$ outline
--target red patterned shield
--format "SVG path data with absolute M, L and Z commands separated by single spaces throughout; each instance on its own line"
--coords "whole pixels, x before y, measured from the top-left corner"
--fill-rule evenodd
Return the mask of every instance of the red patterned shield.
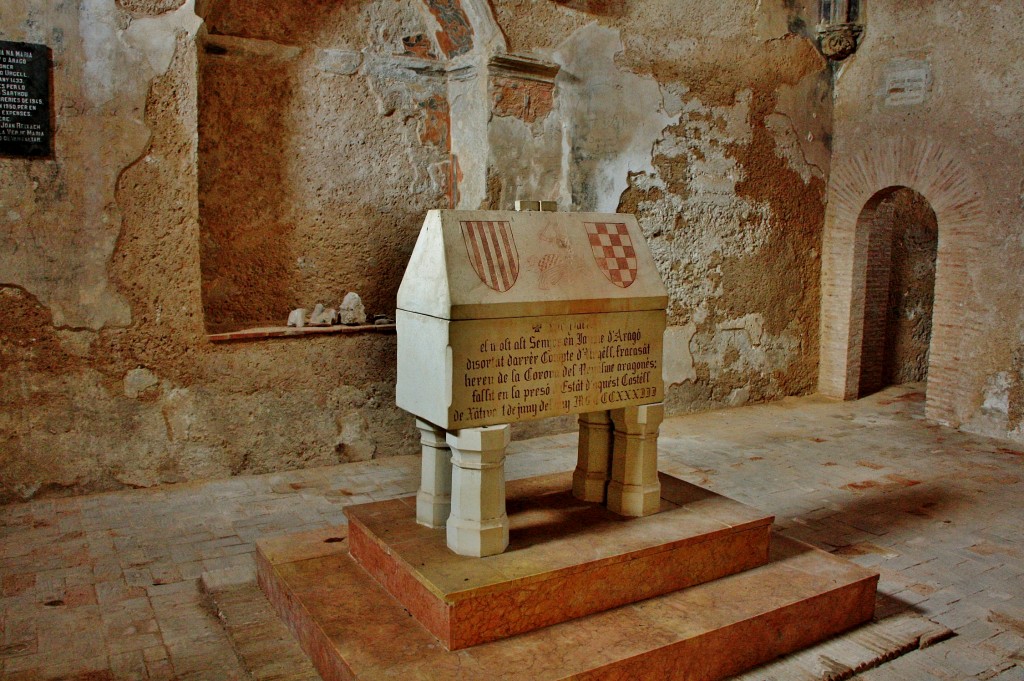
M 474 270 L 483 283 L 495 291 L 504 292 L 510 289 L 516 282 L 519 272 L 519 264 L 518 255 L 509 222 L 495 221 L 462 221 L 461 227 L 469 258 Z
M 585 223 L 591 247 L 596 261 L 601 270 L 611 283 L 622 288 L 627 288 L 636 280 L 638 268 L 636 254 L 626 225 L 622 223 Z

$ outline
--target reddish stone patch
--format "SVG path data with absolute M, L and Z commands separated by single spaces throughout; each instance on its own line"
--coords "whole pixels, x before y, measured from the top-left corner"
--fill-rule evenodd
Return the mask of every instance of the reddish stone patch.
M 17 596 L 27 591 L 35 586 L 36 580 L 36 576 L 32 573 L 20 574 L 5 575 L 2 584 L 2 592 L 5 597 Z
M 810 441 L 817 443 L 822 443 L 827 442 L 827 440 L 823 438 L 817 437 L 813 437 L 809 439 L 811 440 Z
M 924 596 L 929 596 L 934 593 L 937 589 L 933 586 L 927 584 L 917 583 L 906 587 L 911 591 Z
M 1000 554 L 1007 555 L 1010 553 L 1008 547 L 1004 547 L 987 542 L 981 542 L 968 548 L 968 550 L 979 555 L 985 556 L 1000 555 Z
M 456 192 L 453 186 L 455 179 L 452 168 L 453 155 L 449 153 L 449 159 L 436 165 L 437 172 L 435 176 L 432 172 L 432 176 L 437 178 L 440 186 L 441 193 L 446 199 L 450 208 L 454 208 L 455 204 L 453 200 Z
M 757 461 L 764 460 L 764 457 L 758 456 L 747 457 L 749 461 Z
M 882 483 L 876 480 L 867 480 L 851 483 L 843 486 L 843 489 L 856 490 L 862 490 L 880 487 Z
M 110 670 L 98 670 L 85 672 L 71 676 L 64 676 L 52 679 L 54 681 L 114 681 L 116 678 Z
M 992 610 L 989 615 L 988 621 L 1011 629 L 1020 635 L 1024 635 L 1024 620 L 1020 619 L 998 611 Z
M 557 3 L 573 10 L 590 14 L 609 16 L 622 16 L 625 11 L 621 0 L 556 0 Z
M 436 55 L 433 52 L 433 46 L 425 34 L 417 34 L 410 36 L 405 36 L 402 40 L 405 50 L 404 54 L 414 56 L 425 59 L 436 59 Z
M 448 188 L 448 194 L 449 204 L 451 208 L 455 208 L 458 204 L 460 196 L 459 189 L 464 176 L 456 154 L 450 154 L 450 160 L 449 169 L 451 175 Z
M 976 482 L 988 485 L 998 484 L 1009 485 L 1014 485 L 1020 482 L 1021 478 L 1018 476 L 1010 474 L 1004 475 L 991 475 L 983 474 L 981 475 L 974 475 L 970 476 L 970 479 Z
M 869 542 L 861 542 L 857 543 L 838 547 L 832 553 L 843 556 L 856 556 L 874 554 L 884 555 L 890 553 L 889 550 Z
M 930 511 L 938 504 L 935 502 L 928 502 L 916 509 L 911 509 L 906 512 L 909 514 L 920 517 L 932 518 L 934 514 Z
M 65 591 L 63 599 L 66 607 L 76 607 L 84 605 L 95 605 L 97 601 L 95 590 L 92 585 L 79 585 L 72 587 L 68 587 Z
M 436 33 L 439 44 L 446 58 L 452 58 L 469 52 L 473 47 L 473 30 L 465 13 L 458 0 L 426 0 L 429 9 L 440 25 L 442 30 Z
M 73 567 L 87 565 L 91 563 L 88 549 L 83 547 L 72 553 L 66 557 L 66 565 Z
M 111 603 L 117 603 L 147 596 L 145 588 L 140 586 L 133 586 L 125 585 L 124 588 L 119 590 L 114 594 L 106 598 L 104 602 Z
M 885 477 L 901 486 L 908 487 L 917 485 L 922 483 L 921 481 L 907 478 L 897 474 L 890 474 Z
M 448 103 L 441 95 L 434 95 L 428 99 L 417 103 L 418 107 L 423 111 L 423 118 L 420 125 L 419 138 L 421 143 L 434 145 L 448 151 L 450 147 L 449 133 L 450 127 L 450 112 Z
M 898 403 L 917 403 L 924 402 L 926 398 L 925 393 L 918 391 L 914 391 L 886 400 L 879 400 L 880 405 L 886 406 Z
M 995 451 L 1002 454 L 1006 454 L 1014 456 L 1024 456 L 1024 451 L 1014 449 L 1006 448 L 999 448 Z
M 492 82 L 491 96 L 493 113 L 498 116 L 511 116 L 532 124 L 537 120 L 545 117 L 553 110 L 553 83 L 506 77 L 495 77 Z
M 886 466 L 866 460 L 857 460 L 857 465 L 869 468 L 875 470 L 881 470 Z
M 825 462 L 825 463 L 821 465 L 825 466 L 835 466 L 839 465 L 835 462 Z

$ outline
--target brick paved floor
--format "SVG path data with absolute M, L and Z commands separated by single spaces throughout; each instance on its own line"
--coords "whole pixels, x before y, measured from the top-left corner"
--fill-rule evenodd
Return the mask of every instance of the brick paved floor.
M 973 679 L 1024 681 L 1024 446 L 968 435 L 925 422 L 919 388 L 894 388 L 856 403 L 836 403 L 813 397 L 665 420 L 660 447 L 662 469 L 773 513 L 784 532 L 881 571 L 880 590 L 956 631 L 958 636 L 860 675 L 866 681 Z M 414 492 L 418 478 L 415 456 L 334 467 L 65 499 L 44 500 L 0 508 L 0 678 L 13 679 L 248 679 L 247 675 L 199 586 L 202 574 L 252 570 L 253 541 L 261 537 L 344 523 L 343 506 Z M 575 435 L 569 434 L 512 443 L 507 469 L 510 479 L 571 469 L 575 459 Z

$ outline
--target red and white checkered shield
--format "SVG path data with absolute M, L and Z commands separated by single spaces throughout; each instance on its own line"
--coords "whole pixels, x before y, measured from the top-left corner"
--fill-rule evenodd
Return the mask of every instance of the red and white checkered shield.
M 627 288 L 636 280 L 638 268 L 636 254 L 626 225 L 622 223 L 585 223 L 590 243 L 596 262 L 603 273 L 613 284 L 622 288 Z
M 470 261 L 474 270 L 483 283 L 497 292 L 504 292 L 512 288 L 518 278 L 519 270 L 518 254 L 510 227 L 510 223 L 501 221 L 462 221 L 461 227 Z

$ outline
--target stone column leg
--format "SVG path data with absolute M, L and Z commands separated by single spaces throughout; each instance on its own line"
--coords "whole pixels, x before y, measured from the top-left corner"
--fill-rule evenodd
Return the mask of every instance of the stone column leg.
M 420 419 L 416 419 L 416 427 L 420 430 L 421 442 L 421 484 L 417 494 L 416 513 L 417 523 L 433 528 L 444 527 L 450 514 L 451 504 L 451 451 L 447 443 L 445 430 Z
M 649 405 L 612 410 L 611 415 L 614 425 L 614 437 L 611 480 L 608 487 L 607 506 L 610 510 L 621 515 L 636 517 L 651 515 L 660 509 L 660 484 L 657 471 L 657 437 L 664 413 L 663 403 Z
M 573 474 L 572 490 L 574 497 L 583 501 L 603 503 L 605 501 L 612 453 L 612 424 L 609 410 L 581 414 L 578 419 L 579 427 L 578 462 Z
M 452 452 L 452 496 L 451 513 L 447 522 L 447 546 L 459 555 L 480 557 L 502 553 L 509 544 L 509 522 L 506 514 L 504 465 L 505 451 L 510 439 L 510 426 L 506 425 L 462 429 L 447 434 L 447 440 Z

